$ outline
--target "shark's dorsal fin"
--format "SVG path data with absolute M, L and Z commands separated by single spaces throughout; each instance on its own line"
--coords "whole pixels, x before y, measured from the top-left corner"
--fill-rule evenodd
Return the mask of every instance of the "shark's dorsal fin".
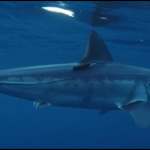
M 87 44 L 87 48 L 85 54 L 81 60 L 80 59 L 79 63 L 89 63 L 103 61 L 107 62 L 109 61 L 113 61 L 112 57 L 111 56 L 107 47 L 101 37 L 93 30 L 92 30 L 90 34 L 89 39 Z

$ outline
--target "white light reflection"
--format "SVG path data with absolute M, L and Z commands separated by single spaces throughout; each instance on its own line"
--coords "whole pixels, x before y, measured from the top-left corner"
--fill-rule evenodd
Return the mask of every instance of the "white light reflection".
M 44 9 L 48 11 L 59 13 L 61 13 L 67 15 L 71 17 L 74 17 L 74 12 L 73 11 L 60 8 L 56 7 L 42 7 L 42 9 Z

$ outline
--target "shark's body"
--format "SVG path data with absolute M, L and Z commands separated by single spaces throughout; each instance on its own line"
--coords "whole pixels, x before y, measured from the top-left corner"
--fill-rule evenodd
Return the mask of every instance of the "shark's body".
M 115 63 L 112 58 L 106 46 L 103 41 L 94 30 L 90 35 L 87 50 L 83 58 L 77 63 L 64 64 L 56 65 L 52 65 L 32 67 L 13 69 L 11 69 L 0 71 L 0 91 L 1 93 L 25 99 L 33 101 L 36 107 L 41 107 L 45 105 L 50 105 L 68 107 L 74 107 L 90 109 L 96 109 L 101 110 L 100 114 L 102 114 L 112 110 L 122 109 L 130 112 L 139 126 L 145 128 L 150 126 L 150 84 L 149 86 L 150 78 L 150 70 L 142 68 Z

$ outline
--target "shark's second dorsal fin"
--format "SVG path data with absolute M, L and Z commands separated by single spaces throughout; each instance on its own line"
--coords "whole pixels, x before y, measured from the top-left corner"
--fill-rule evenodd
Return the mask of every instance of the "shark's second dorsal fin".
M 111 56 L 107 47 L 104 42 L 98 34 L 93 29 L 90 34 L 87 46 L 86 52 L 82 59 L 78 62 L 81 63 L 89 63 L 103 61 L 107 62 L 109 61 L 113 61 L 112 57 Z

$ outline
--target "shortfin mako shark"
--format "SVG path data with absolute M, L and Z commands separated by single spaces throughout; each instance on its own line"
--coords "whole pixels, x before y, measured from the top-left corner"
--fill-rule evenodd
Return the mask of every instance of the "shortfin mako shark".
M 104 114 L 112 110 L 124 110 L 130 113 L 133 117 L 136 123 L 142 128 L 148 128 L 150 125 L 150 70 L 148 69 L 122 64 L 114 62 L 112 57 L 107 47 L 102 39 L 98 34 L 98 33 L 92 30 L 89 36 L 89 38 L 86 51 L 83 57 L 77 62 L 73 63 L 38 66 L 0 70 L 0 93 L 28 100 L 33 101 L 36 108 L 41 108 L 49 105 L 65 107 L 69 107 L 91 109 L 95 109 L 100 110 L 100 114 Z

